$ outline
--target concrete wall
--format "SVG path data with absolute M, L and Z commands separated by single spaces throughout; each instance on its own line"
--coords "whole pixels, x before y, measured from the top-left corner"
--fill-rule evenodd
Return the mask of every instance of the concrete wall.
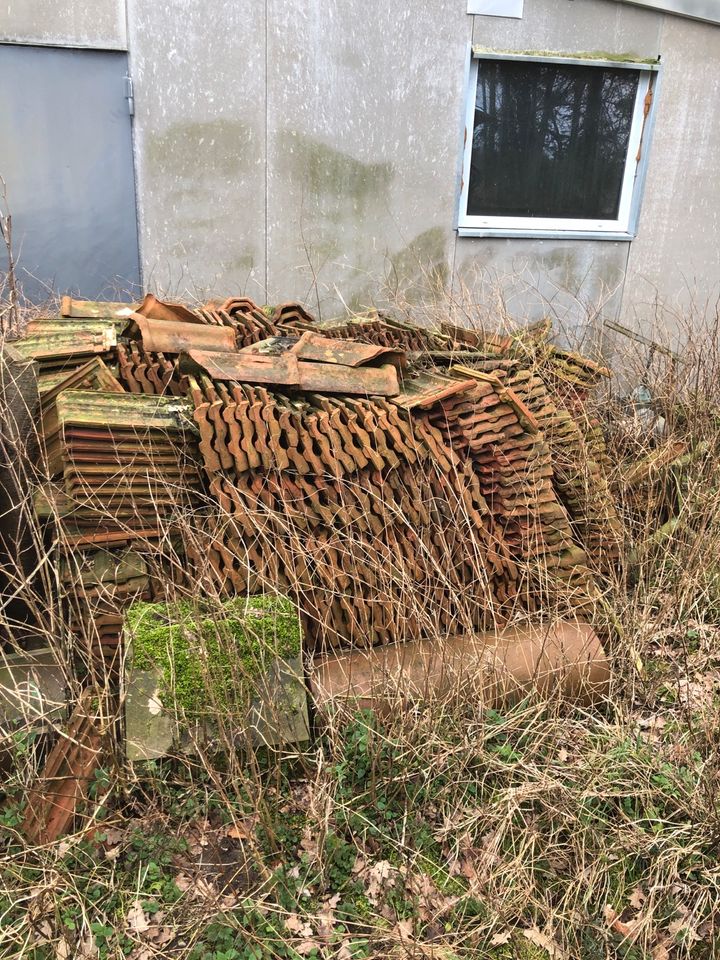
M 631 243 L 602 240 L 541 240 L 458 238 L 456 242 L 456 288 L 461 284 L 468 298 L 485 300 L 487 290 L 494 289 L 511 317 L 535 319 L 550 314 L 557 325 L 575 337 L 592 337 L 599 316 L 617 317 L 620 311 L 624 277 Z M 659 55 L 663 15 L 605 0 L 526 0 L 523 20 L 474 16 L 473 43 L 490 49 L 507 50 L 552 50 L 565 52 L 604 51 L 635 54 L 641 59 Z
M 461 1 L 430 0 L 414 11 L 391 9 L 383 0 L 369 0 L 359 11 L 346 0 L 292 4 L 269 0 L 265 11 L 251 0 L 216 7 L 223 21 L 208 23 L 208 4 L 195 0 L 159 4 L 156 0 L 128 0 L 129 45 L 136 100 L 135 137 L 141 223 L 141 249 L 147 284 L 187 295 L 243 291 L 263 302 L 299 297 L 325 312 L 370 303 L 382 283 L 414 289 L 449 277 L 454 248 L 453 222 L 465 59 L 473 25 Z
M 188 297 L 244 291 L 262 302 L 298 297 L 326 316 L 399 293 L 416 300 L 430 297 L 442 286 L 475 312 L 531 319 L 550 314 L 559 326 L 590 333 L 603 315 L 647 327 L 653 317 L 656 294 L 685 311 L 695 298 L 700 310 L 720 286 L 716 169 L 720 146 L 719 84 L 720 28 L 612 0 L 526 0 L 522 20 L 466 15 L 466 0 L 430 0 L 404 7 L 377 0 L 339 0 L 202 2 L 198 0 L 127 0 L 128 45 L 135 86 L 135 153 L 140 203 L 141 250 L 146 286 Z M 664 74 L 657 100 L 657 122 L 638 237 L 633 242 L 458 238 L 454 231 L 466 63 L 470 41 L 490 48 L 612 52 L 664 58 Z M 66 0 L 61 4 L 13 0 L 0 25 L 3 38 L 32 42 L 124 46 L 123 0 Z
M 140 213 L 141 254 L 146 287 L 190 297 L 243 291 L 264 302 L 266 279 L 266 27 L 262 8 L 253 0 L 237 0 L 212 6 L 202 0 L 128 0 L 130 66 L 135 88 L 135 143 Z
M 681 338 L 689 318 L 697 330 L 703 319 L 715 315 L 720 295 L 720 72 L 720 27 L 670 16 L 664 17 L 660 42 L 664 65 L 639 233 L 630 246 L 627 277 L 623 299 L 623 321 L 656 338 Z
M 46 45 L 88 47 L 100 49 L 126 49 L 125 0 L 5 0 L 0 13 L 0 42 L 11 42 Z
M 523 20 L 467 16 L 465 0 L 431 0 L 407 9 L 372 0 L 359 7 L 350 0 L 310 0 L 300 5 L 268 0 L 264 11 L 248 1 L 217 7 L 223 22 L 208 25 L 207 6 L 198 0 L 129 0 L 131 68 L 136 82 L 136 154 L 141 202 L 141 246 L 148 284 L 184 294 L 241 291 L 272 302 L 298 296 L 326 316 L 398 293 L 416 299 L 429 297 L 445 283 L 457 299 L 495 314 L 499 305 L 513 317 L 533 319 L 551 313 L 560 326 L 591 330 L 598 315 L 618 316 L 630 244 L 607 241 L 556 241 L 457 238 L 454 230 L 468 43 L 503 49 L 605 50 L 647 57 L 660 54 L 664 15 L 608 0 L 526 0 Z M 642 231 L 653 229 L 644 217 Z
M 282 0 L 269 0 L 268 61 L 268 294 L 271 300 L 299 296 L 331 315 L 342 310 L 341 296 L 353 308 L 370 303 L 384 285 L 415 293 L 449 277 L 454 247 L 453 223 L 465 61 L 472 23 L 461 0 L 430 0 L 404 7 L 381 0 L 366 0 L 359 8 L 344 0 L 310 0 L 303 4 L 288 4 Z

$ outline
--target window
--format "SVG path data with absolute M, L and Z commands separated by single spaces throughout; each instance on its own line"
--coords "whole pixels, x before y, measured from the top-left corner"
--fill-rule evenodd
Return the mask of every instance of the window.
M 471 67 L 459 223 L 460 235 L 544 236 L 542 235 L 632 237 L 635 227 L 643 168 L 641 160 L 647 145 L 646 123 L 652 100 L 652 82 L 657 65 L 552 57 L 476 54 Z

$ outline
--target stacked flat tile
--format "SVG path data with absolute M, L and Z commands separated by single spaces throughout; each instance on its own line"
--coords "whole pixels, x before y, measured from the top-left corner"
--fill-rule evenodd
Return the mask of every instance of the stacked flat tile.
M 493 518 L 494 527 L 519 574 L 507 583 L 500 580 L 494 585 L 495 594 L 505 603 L 520 599 L 524 608 L 534 611 L 552 604 L 554 597 L 575 593 L 576 606 L 581 607 L 593 597 L 592 581 L 583 549 L 575 543 L 569 518 L 555 491 L 552 451 L 530 410 L 517 393 L 493 377 L 485 377 L 470 391 L 444 401 L 430 413 L 430 418 L 442 428 L 447 442 L 456 450 L 462 450 L 478 479 L 481 493 Z
M 90 670 L 104 672 L 110 663 L 117 663 L 125 607 L 139 597 L 150 599 L 158 589 L 156 567 L 163 559 L 157 543 L 166 533 L 177 510 L 190 502 L 201 485 L 189 401 L 157 396 L 132 396 L 112 371 L 113 355 L 110 367 L 97 355 L 49 380 L 41 380 L 41 446 L 44 456 L 44 474 L 47 480 L 36 493 L 36 513 L 54 528 L 52 539 L 61 553 L 59 570 L 69 625 L 76 638 L 76 647 Z M 79 321 L 73 318 L 52 322 L 73 331 Z M 58 337 L 57 353 L 73 338 L 69 333 Z M 86 359 L 71 350 L 65 358 L 68 364 Z
M 611 468 L 600 421 L 589 402 L 592 393 L 609 371 L 590 360 L 543 342 L 536 342 L 533 362 L 548 390 L 550 401 L 536 414 L 553 453 L 554 479 L 555 488 L 572 521 L 577 541 L 583 545 L 593 566 L 605 572 L 619 559 L 622 531 L 609 483 Z
M 576 608 L 588 610 L 598 595 L 582 547 L 575 542 L 570 519 L 555 491 L 551 449 L 526 403 L 496 377 L 471 376 L 463 382 L 438 374 L 406 375 L 399 396 L 384 398 L 297 394 L 203 376 L 190 380 L 209 491 L 221 508 L 202 555 L 209 557 L 217 588 L 249 592 L 270 581 L 297 598 L 306 614 L 314 646 L 376 643 L 486 626 L 521 610 L 534 611 L 564 598 Z M 536 394 L 536 407 L 551 405 L 548 391 L 539 377 L 524 390 Z M 458 622 L 460 606 L 469 622 Z
M 315 645 L 369 644 L 409 638 L 425 630 L 452 631 L 459 590 L 478 592 L 476 627 L 485 623 L 489 612 L 485 601 L 490 558 L 495 559 L 491 534 L 483 529 L 482 498 L 471 474 L 448 481 L 448 469 L 455 467 L 452 451 L 444 448 L 439 432 L 428 422 L 415 423 L 405 412 L 386 400 L 306 395 L 300 399 L 248 385 L 226 385 L 205 380 L 193 386 L 196 414 L 204 440 L 200 444 L 211 492 L 220 507 L 206 545 L 218 588 L 251 593 L 270 582 L 296 597 L 304 610 Z M 488 552 L 473 569 L 464 564 L 460 544 L 467 538 L 468 515 L 488 544 Z
M 51 320 L 38 319 L 29 322 L 26 335 L 12 344 L 24 358 L 33 360 L 37 363 L 38 385 L 41 392 L 51 388 L 68 374 L 94 358 L 104 360 L 112 367 L 117 345 L 117 326 L 112 320 L 88 319 L 67 319 Z
M 68 532 L 75 542 L 66 566 L 73 621 L 78 631 L 91 624 L 90 649 L 99 648 L 105 663 L 116 656 L 122 630 L 122 610 L 135 599 L 152 597 L 151 574 L 144 556 L 133 548 L 122 550 L 122 541 L 98 553 L 97 542 L 106 542 L 109 533 L 119 533 L 135 543 L 142 538 L 152 542 L 170 529 L 177 511 L 189 503 L 201 484 L 197 466 L 192 457 L 193 444 L 184 421 L 187 402 L 170 398 L 65 391 L 57 399 L 62 430 L 62 488 L 74 526 Z M 77 531 L 85 531 L 85 545 L 78 542 Z

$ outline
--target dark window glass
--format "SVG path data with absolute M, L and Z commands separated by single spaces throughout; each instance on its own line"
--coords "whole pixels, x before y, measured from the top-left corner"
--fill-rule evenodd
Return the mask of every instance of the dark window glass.
M 639 71 L 593 66 L 479 59 L 468 202 L 468 215 L 575 218 L 612 220 L 618 217 L 621 188 L 639 77 Z

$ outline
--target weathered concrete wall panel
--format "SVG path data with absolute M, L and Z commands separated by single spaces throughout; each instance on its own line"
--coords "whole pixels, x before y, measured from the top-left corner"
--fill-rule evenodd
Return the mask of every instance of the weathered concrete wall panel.
M 555 330 L 569 342 L 580 341 L 588 348 L 595 343 L 597 327 L 602 317 L 616 317 L 619 313 L 627 254 L 627 243 L 603 241 L 478 238 L 460 238 L 457 243 L 454 298 L 466 310 L 491 327 L 498 318 L 510 322 L 531 322 L 547 317 L 552 318 Z
M 297 295 L 329 316 L 343 309 L 340 294 L 352 308 L 373 302 L 383 284 L 415 298 L 448 277 L 454 243 L 454 210 L 465 63 L 472 24 L 464 2 L 445 3 L 435 0 L 405 8 L 377 0 L 357 6 L 345 0 L 288 5 L 281 0 L 270 0 L 268 34 L 268 263 L 270 300 Z
M 510 319 L 533 321 L 549 315 L 566 335 L 586 340 L 594 337 L 594 329 L 601 317 L 616 317 L 620 311 L 623 280 L 630 244 L 603 240 L 564 240 L 457 238 L 455 293 L 465 304 L 477 304 L 478 311 L 505 312 Z M 610 0 L 587 0 L 581 3 L 568 0 L 526 0 L 523 20 L 475 16 L 472 43 L 491 49 L 504 50 L 553 51 L 572 53 L 606 51 L 613 54 L 633 53 L 641 58 L 654 57 L 659 53 L 663 15 L 618 4 Z
M 264 301 L 265 273 L 265 25 L 261 10 L 253 0 L 237 0 L 212 7 L 200 0 L 129 0 L 131 70 L 135 81 L 135 142 L 140 208 L 141 253 L 146 287 L 190 297 L 242 292 Z
M 697 326 L 701 315 L 713 314 L 720 291 L 720 189 L 717 169 L 720 156 L 720 74 L 720 28 L 669 16 L 665 20 L 661 44 L 664 67 L 657 105 L 657 117 L 638 236 L 631 245 L 623 307 L 626 322 L 638 325 L 649 336 L 679 335 L 690 318 Z M 656 309 L 656 301 L 664 302 L 665 309 Z
M 644 58 L 658 56 L 663 14 L 620 4 L 612 0 L 525 0 L 523 20 L 478 16 L 474 17 L 473 43 L 497 50 L 559 51 L 573 53 L 606 51 L 613 54 L 632 53 Z
M 10 0 L 4 4 L 0 19 L 0 42 L 11 42 L 63 46 L 74 46 L 123 50 L 127 47 L 126 29 L 125 0 Z
M 129 0 L 131 63 L 136 89 L 136 154 L 141 202 L 141 239 L 146 285 L 186 295 L 245 291 L 259 300 L 301 299 L 327 316 L 382 299 L 382 289 L 419 300 L 451 281 L 455 295 L 488 311 L 501 299 L 508 314 L 523 320 L 554 314 L 561 326 L 589 330 L 599 315 L 630 320 L 636 302 L 674 295 L 690 277 L 706 297 L 719 282 L 715 166 L 720 147 L 720 120 L 714 107 L 720 91 L 711 65 L 720 61 L 720 29 L 612 0 L 526 0 L 523 20 L 467 16 L 465 0 L 431 0 L 406 10 L 374 0 L 359 7 L 350 0 L 221 4 L 213 8 L 194 0 Z M 665 67 L 638 239 L 631 242 L 456 238 L 454 230 L 467 46 L 470 40 L 487 48 L 664 56 Z M 630 274 L 623 292 L 623 279 L 629 256 Z

